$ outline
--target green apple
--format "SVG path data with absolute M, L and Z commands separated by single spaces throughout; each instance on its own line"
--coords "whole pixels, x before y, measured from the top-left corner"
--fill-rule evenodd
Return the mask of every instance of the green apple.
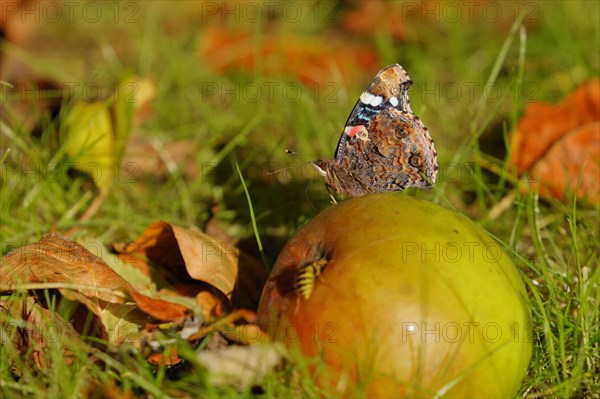
M 299 347 L 305 355 L 320 359 L 312 370 L 314 378 L 328 394 L 339 396 L 402 397 L 513 397 L 518 390 L 531 358 L 531 314 L 525 289 L 517 269 L 502 247 L 483 230 L 467 218 L 434 204 L 397 193 L 368 195 L 348 200 L 325 209 L 289 240 L 281 252 L 263 291 L 258 311 L 259 323 L 276 340 Z

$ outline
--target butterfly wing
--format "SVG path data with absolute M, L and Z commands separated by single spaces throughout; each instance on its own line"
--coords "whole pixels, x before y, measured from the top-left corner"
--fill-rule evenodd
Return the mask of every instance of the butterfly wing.
M 366 158 L 372 161 L 370 170 L 363 172 L 372 177 L 371 183 L 378 192 L 403 190 L 409 187 L 417 187 L 427 189 L 431 188 L 435 183 L 438 169 L 437 158 L 433 140 L 421 120 L 414 114 L 390 108 L 379 114 L 372 120 L 370 128 L 368 146 L 366 150 Z
M 402 67 L 397 63 L 381 70 L 361 95 L 349 116 L 336 148 L 334 159 L 312 161 L 313 166 L 324 178 L 328 186 L 342 196 L 358 196 L 375 192 L 399 191 L 409 187 L 431 188 L 435 182 L 438 170 L 437 157 L 431 136 L 421 121 L 411 110 L 408 95 L 408 89 L 412 82 Z
M 352 196 L 361 195 L 371 192 L 382 192 L 403 190 L 409 187 L 431 188 L 435 182 L 438 168 L 437 161 L 437 156 L 432 139 L 427 129 L 416 115 L 393 108 L 387 108 L 373 117 L 369 124 L 369 129 L 363 127 L 352 137 L 346 143 L 348 155 L 342 156 L 341 161 L 333 167 L 340 191 L 345 192 Z
M 353 137 L 364 127 L 368 128 L 369 123 L 378 113 L 387 108 L 391 107 L 404 112 L 412 113 L 409 102 L 408 95 L 408 89 L 412 82 L 403 68 L 398 64 L 394 64 L 381 70 L 363 92 L 355 105 L 346 122 L 345 127 L 339 139 L 334 157 L 339 164 L 346 153 L 350 148 L 346 146 L 347 141 Z

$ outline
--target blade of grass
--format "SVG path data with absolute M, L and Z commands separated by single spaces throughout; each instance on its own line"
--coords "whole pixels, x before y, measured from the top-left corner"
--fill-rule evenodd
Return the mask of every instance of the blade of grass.
M 249 208 L 252 225 L 255 236 L 261 257 L 268 271 L 270 269 L 264 253 L 263 247 L 257 225 L 254 210 L 252 204 L 251 198 L 244 179 L 239 166 L 238 162 L 236 162 L 236 169 L 241 181 L 241 183 L 245 193 Z

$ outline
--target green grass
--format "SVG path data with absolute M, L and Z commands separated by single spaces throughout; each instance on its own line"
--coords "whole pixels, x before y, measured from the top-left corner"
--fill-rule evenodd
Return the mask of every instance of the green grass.
M 185 227 L 205 225 L 215 204 L 222 229 L 242 240 L 243 247 L 272 265 L 285 240 L 329 203 L 329 195 L 305 161 L 331 155 L 348 113 L 367 81 L 340 83 L 335 101 L 327 102 L 305 86 L 300 101 L 289 101 L 280 90 L 251 102 L 242 91 L 254 82 L 286 84 L 296 79 L 290 75 L 266 76 L 262 64 L 250 71 L 216 74 L 197 54 L 197 40 L 206 26 L 195 13 L 156 2 L 138 3 L 137 22 L 115 24 L 107 7 L 100 21 L 91 25 L 79 15 L 74 22 L 36 23 L 36 33 L 26 51 L 5 43 L 2 49 L 48 79 L 63 82 L 98 82 L 103 88 L 127 71 L 151 77 L 158 87 L 153 114 L 137 131 L 159 143 L 185 139 L 199 148 L 192 158 L 200 172 L 190 177 L 174 166 L 164 176 L 136 176 L 136 183 L 123 177 L 116 182 L 98 213 L 83 225 L 77 219 L 94 198 L 86 179 L 66 173 L 68 160 L 55 138 L 56 121 L 39 112 L 42 95 L 23 105 L 16 96 L 3 96 L 0 106 L 0 156 L 3 160 L 0 202 L 0 241 L 2 253 L 37 240 L 46 232 L 80 227 L 78 235 L 92 237 L 106 245 L 134 240 L 152 221 L 165 220 Z M 506 138 L 515 126 L 527 102 L 533 99 L 554 103 L 600 71 L 600 7 L 594 2 L 524 3 L 532 13 L 524 31 L 512 23 L 510 4 L 505 3 L 499 20 L 422 21 L 406 26 L 407 42 L 398 45 L 384 31 L 364 40 L 376 46 L 383 64 L 400 61 L 416 84 L 411 93 L 411 108 L 424 120 L 436 142 L 441 171 L 436 189 L 426 192 L 409 189 L 410 193 L 466 214 L 500 240 L 514 258 L 526 284 L 533 313 L 534 356 L 518 397 L 596 397 L 600 391 L 600 271 L 600 215 L 596 207 L 571 199 L 560 203 L 517 192 L 509 181 L 479 166 L 482 159 L 501 165 L 507 154 Z M 74 362 L 68 365 L 59 344 L 50 344 L 44 355 L 53 366 L 41 372 L 30 363 L 32 353 L 20 353 L 12 344 L 0 347 L 0 389 L 2 396 L 84 397 L 92 379 L 101 384 L 115 380 L 122 390 L 153 397 L 249 396 L 319 396 L 319 391 L 308 377 L 299 378 L 292 370 L 308 368 L 303 358 L 268 377 L 262 392 L 210 386 L 194 355 L 195 349 L 182 342 L 176 344 L 186 363 L 180 367 L 155 369 L 135 353 L 103 353 L 88 343 L 73 346 Z M 329 23 L 305 21 L 299 25 L 279 21 L 275 28 L 264 22 L 253 24 L 253 45 L 258 48 L 269 28 L 318 37 L 328 35 Z M 235 92 L 224 99 L 202 93 L 207 82 L 219 84 Z M 515 198 L 497 219 L 489 215 L 507 195 Z M 486 81 L 501 90 L 497 100 L 482 96 Z M 68 320 L 73 310 L 54 305 L 64 317 Z M 449 90 L 455 87 L 462 89 L 457 100 Z M 36 128 L 22 121 L 39 120 Z M 285 154 L 285 149 L 297 151 L 299 156 Z

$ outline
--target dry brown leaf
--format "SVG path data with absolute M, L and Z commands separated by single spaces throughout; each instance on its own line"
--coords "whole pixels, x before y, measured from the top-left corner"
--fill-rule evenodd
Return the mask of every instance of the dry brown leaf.
M 159 278 L 163 280 L 165 284 L 159 284 L 159 288 L 185 296 L 194 297 L 205 291 L 208 296 L 219 298 L 220 306 L 216 316 L 231 309 L 232 305 L 237 308 L 256 308 L 264 283 L 268 277 L 268 271 L 262 262 L 242 252 L 232 244 L 231 238 L 216 239 L 206 234 L 181 228 L 165 222 L 157 222 L 148 226 L 142 235 L 131 244 L 114 246 L 121 260 L 138 268 L 155 281 Z M 204 311 L 210 313 L 215 304 L 205 303 L 210 307 Z
M 130 257 L 133 250 L 140 256 L 144 256 L 153 262 L 167 268 L 174 274 L 184 280 L 191 278 L 211 285 L 227 296 L 231 296 L 237 279 L 238 269 L 238 252 L 237 248 L 226 246 L 203 233 L 186 229 L 164 222 L 158 222 L 148 226 L 144 232 L 131 246 L 127 251 Z
M 380 0 L 373 0 L 366 2 L 354 2 L 348 3 L 348 8 L 342 12 L 340 24 L 343 30 L 353 33 L 368 36 L 374 35 L 379 32 L 384 33 L 397 40 L 401 40 L 404 36 L 405 10 L 405 4 L 398 2 L 392 2 Z M 414 3 L 410 9 L 414 8 Z
M 92 307 L 98 306 L 99 302 L 122 304 L 129 284 L 124 280 L 101 260 L 79 244 L 56 233 L 45 234 L 39 242 L 13 249 L 2 258 L 2 262 L 0 266 L 0 275 L 3 286 L 22 283 L 57 283 L 76 284 L 82 287 L 75 290 L 61 288 L 61 292 L 64 296 L 66 290 L 76 292 L 77 300 Z M 96 290 L 92 287 L 97 287 L 101 290 Z
M 17 45 L 24 47 L 33 35 L 36 29 L 40 28 L 38 11 L 44 7 L 43 1 L 39 0 L 3 0 L 0 10 L 0 37 Z
M 3 289 L 9 289 L 19 284 L 30 283 L 47 283 L 70 284 L 68 288 L 58 287 L 61 294 L 71 300 L 80 302 L 102 320 L 107 331 L 114 327 L 104 324 L 110 319 L 116 320 L 113 316 L 124 318 L 136 324 L 143 325 L 148 321 L 147 314 L 163 321 L 170 321 L 182 317 L 186 310 L 182 305 L 150 297 L 141 293 L 103 262 L 80 244 L 67 239 L 59 234 L 53 233 L 46 235 L 38 242 L 12 250 L 1 259 L 0 272 Z M 125 305 L 129 298 L 133 299 L 137 306 Z
M 147 227 L 142 235 L 137 238 L 134 242 L 123 247 L 119 246 L 114 248 L 119 252 L 118 256 L 124 262 L 133 266 L 138 267 L 149 276 L 154 268 L 149 264 L 151 263 L 158 265 L 169 270 L 169 272 L 184 279 L 188 276 L 185 270 L 185 264 L 175 238 L 167 222 L 158 222 L 152 224 Z
M 516 130 L 513 134 L 511 151 L 512 161 L 518 168 L 519 172 L 523 172 L 540 159 L 549 148 L 559 139 L 574 129 L 587 123 L 600 120 L 600 79 L 593 79 L 579 87 L 556 106 L 537 102 L 528 104 Z
M 257 309 L 263 286 L 267 279 L 269 274 L 268 270 L 262 262 L 240 250 L 239 259 L 239 265 L 238 280 L 231 301 L 235 308 L 246 308 Z M 219 227 L 217 216 L 219 206 L 215 205 L 211 210 L 212 215 L 205 225 L 205 232 L 227 246 L 233 247 L 238 244 L 238 239 L 229 235 Z
M 250 28 L 244 31 L 233 31 L 222 25 L 212 25 L 203 30 L 200 40 L 199 57 L 218 72 L 238 69 L 255 71 L 258 63 L 265 68 L 264 72 L 268 76 L 280 76 L 284 74 L 291 74 L 304 84 L 315 85 L 320 89 L 327 90 L 335 73 L 339 73 L 344 82 L 351 82 L 363 79 L 365 75 L 377 70 L 378 58 L 374 49 L 367 45 L 328 35 L 326 37 L 302 36 L 296 34 L 268 31 L 263 38 L 259 50 L 255 51 L 254 30 Z
M 590 123 L 574 129 L 567 135 L 556 142 L 548 151 L 546 155 L 537 163 L 537 177 L 541 180 L 540 194 L 544 196 L 551 196 L 555 198 L 562 199 L 566 193 L 573 192 L 577 187 L 577 198 L 585 198 L 595 204 L 600 204 L 600 121 Z
M 199 232 L 185 229 L 172 225 L 172 230 L 178 243 L 180 250 L 185 262 L 186 270 L 193 279 L 205 282 L 213 286 L 230 298 L 237 280 L 238 270 L 238 260 L 239 252 L 236 248 L 223 245 L 206 234 Z
M 172 366 L 181 363 L 182 359 L 178 355 L 176 348 L 170 347 L 166 356 L 163 352 L 159 353 L 150 354 L 146 359 L 148 362 L 158 367 L 165 366 Z
M 527 172 L 529 176 L 528 181 L 532 187 L 539 189 L 540 195 L 562 199 L 567 195 L 576 191 L 578 198 L 585 198 L 594 204 L 599 204 L 600 178 L 600 130 L 598 122 L 600 118 L 600 79 L 592 79 L 578 88 L 557 106 L 540 103 L 532 103 L 527 106 L 524 114 L 512 136 L 511 160 L 519 176 Z
M 147 296 L 140 293 L 131 287 L 129 287 L 128 292 L 134 300 L 139 309 L 158 320 L 165 321 L 172 321 L 186 317 L 188 313 L 188 310 L 185 306 L 171 302 Z
M 24 355 L 30 356 L 36 367 L 41 368 L 51 367 L 50 359 L 46 357 L 48 342 L 61 342 L 66 363 L 71 364 L 74 360 L 73 352 L 69 349 L 71 345 L 82 343 L 78 333 L 71 324 L 58 315 L 39 305 L 33 297 L 16 297 L 18 298 L 0 300 L 0 326 L 1 330 L 0 341 L 3 345 L 7 345 L 9 340 Z

